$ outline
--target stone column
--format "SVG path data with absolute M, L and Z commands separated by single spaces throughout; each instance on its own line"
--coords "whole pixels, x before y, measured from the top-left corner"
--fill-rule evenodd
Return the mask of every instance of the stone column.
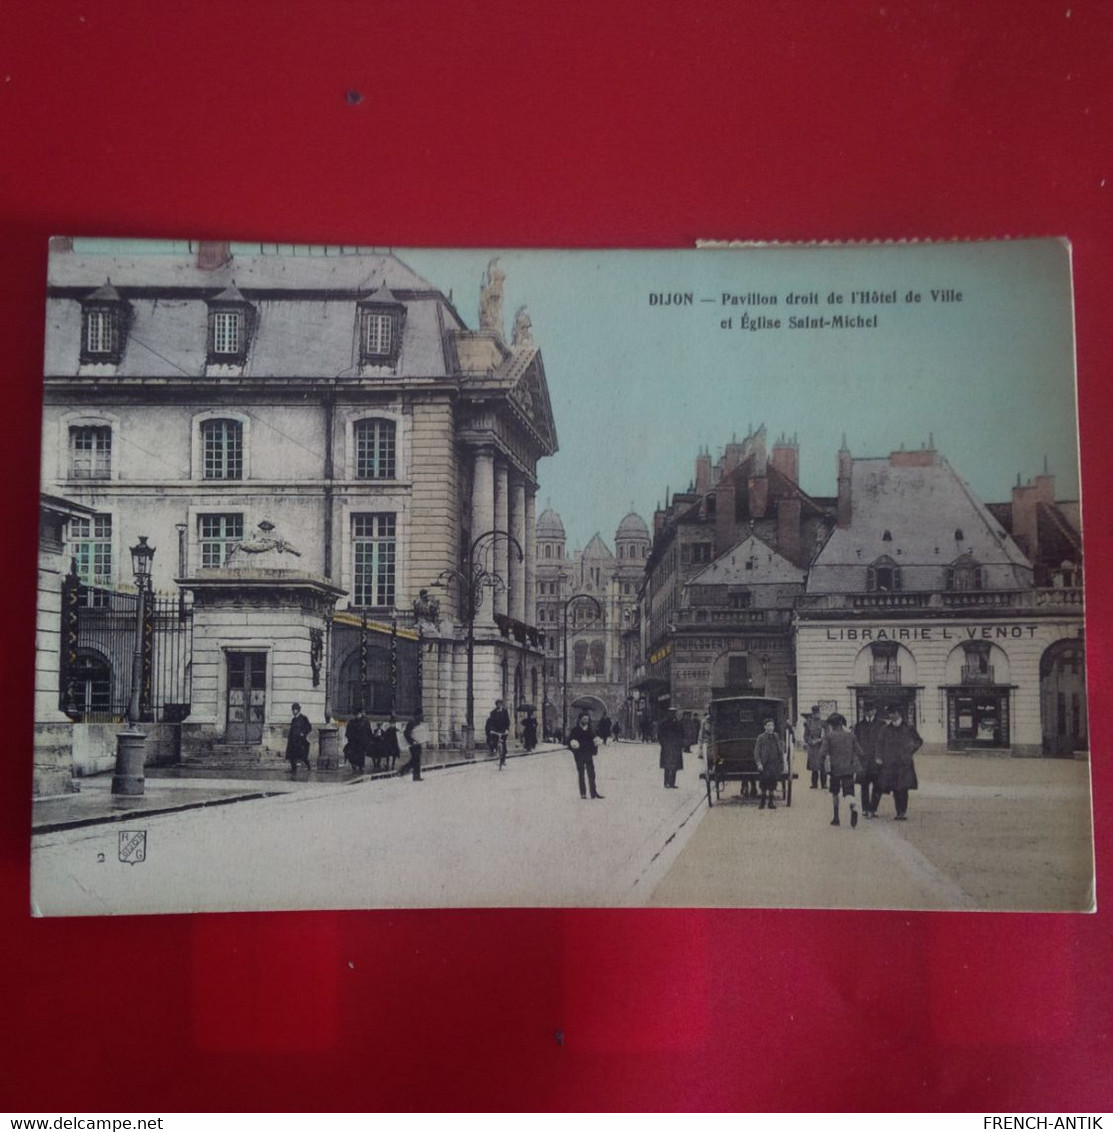
M 525 553 L 524 574 L 524 590 L 525 622 L 530 625 L 537 625 L 536 600 L 536 489 L 530 488 L 525 491 L 525 541 L 523 547 Z
M 523 622 L 531 621 L 526 604 L 526 560 L 519 561 L 517 549 L 509 545 L 510 588 L 509 593 L 509 611 L 511 618 Z M 509 531 L 517 541 L 524 556 L 526 551 L 527 528 L 525 494 L 525 485 L 520 477 L 515 477 L 511 483 L 509 516 L 510 522 Z
M 495 528 L 495 483 L 493 451 L 489 448 L 477 448 L 474 455 L 471 508 L 472 529 L 469 536 L 473 541 L 478 535 Z M 490 623 L 492 619 L 492 604 L 485 599 L 476 617 L 477 622 Z M 484 587 L 480 592 L 485 596 L 488 592 Z M 461 610 L 461 615 L 466 619 L 467 613 Z M 477 550 L 482 553 L 483 544 Z
M 495 589 L 495 613 L 505 615 L 508 611 L 509 578 L 508 573 L 509 553 L 509 542 L 504 536 L 492 540 L 492 568 L 503 581 L 504 587 Z M 509 527 L 509 503 L 508 468 L 505 461 L 497 460 L 495 466 L 494 517 L 494 527 L 501 531 L 507 531 Z

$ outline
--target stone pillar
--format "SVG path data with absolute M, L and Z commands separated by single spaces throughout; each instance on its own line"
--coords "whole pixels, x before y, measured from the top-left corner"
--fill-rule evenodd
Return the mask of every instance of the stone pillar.
M 518 558 L 518 552 L 511 544 L 509 551 L 510 584 L 509 599 L 509 611 L 511 618 L 525 623 L 531 621 L 526 604 L 526 576 L 527 562 L 525 558 L 520 562 Z M 520 546 L 524 557 L 526 550 L 527 528 L 525 494 L 525 485 L 520 477 L 515 477 L 511 485 L 509 514 L 510 522 L 509 530 Z
M 492 567 L 504 583 L 503 587 L 495 588 L 495 613 L 506 615 L 508 611 L 509 573 L 508 569 L 510 544 L 504 536 L 492 540 Z M 498 460 L 495 465 L 494 518 L 494 527 L 498 530 L 506 532 L 509 528 L 509 500 L 508 467 L 504 460 Z
M 530 625 L 537 625 L 536 602 L 536 490 L 530 487 L 525 493 L 525 542 L 523 548 L 525 552 L 524 575 L 524 590 L 525 622 Z
M 472 528 L 469 536 L 473 541 L 478 535 L 495 528 L 495 488 L 493 451 L 489 448 L 477 448 L 474 455 L 471 508 Z M 489 624 L 492 619 L 492 603 L 485 599 L 476 617 L 477 622 Z M 481 594 L 486 595 L 489 591 L 483 587 Z M 465 619 L 468 613 L 462 612 Z M 479 551 L 484 550 L 481 544 Z

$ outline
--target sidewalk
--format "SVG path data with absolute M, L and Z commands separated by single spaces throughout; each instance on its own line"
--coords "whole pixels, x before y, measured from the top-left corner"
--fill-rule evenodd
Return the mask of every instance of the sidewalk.
M 111 791 L 112 772 L 75 780 L 80 792 L 33 799 L 32 834 L 41 834 L 125 820 L 136 814 L 155 815 L 267 798 L 313 787 L 337 788 L 355 783 L 396 777 L 396 772 L 356 775 L 346 763 L 336 771 L 313 770 L 306 776 L 291 780 L 285 759 L 276 759 L 255 769 L 219 773 L 201 768 L 147 767 L 143 796 L 114 795 Z M 478 748 L 473 759 L 466 758 L 461 748 L 432 751 L 422 764 L 422 774 L 451 767 L 493 763 L 485 748 Z M 558 744 L 542 744 L 527 754 L 535 755 L 562 749 Z M 524 750 L 508 751 L 507 760 L 528 756 Z

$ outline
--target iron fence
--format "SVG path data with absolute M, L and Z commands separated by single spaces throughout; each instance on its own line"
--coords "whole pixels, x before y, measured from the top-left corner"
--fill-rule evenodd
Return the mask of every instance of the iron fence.
M 72 571 L 62 584 L 62 644 L 59 675 L 59 701 L 61 709 L 75 721 L 116 723 L 125 719 L 130 695 L 135 652 L 139 595 L 84 585 Z M 142 630 L 140 719 L 146 721 L 179 722 L 189 714 L 191 690 L 192 610 L 183 593 L 178 596 L 146 595 Z

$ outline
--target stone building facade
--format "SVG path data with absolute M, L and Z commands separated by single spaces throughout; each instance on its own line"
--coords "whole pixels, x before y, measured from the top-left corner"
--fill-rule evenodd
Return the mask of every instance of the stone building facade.
M 597 532 L 584 549 L 567 555 L 563 523 L 558 513 L 547 508 L 537 521 L 537 624 L 545 633 L 545 728 L 551 733 L 564 724 L 564 644 L 567 637 L 568 708 L 570 716 L 576 706 L 590 709 L 597 720 L 605 710 L 629 734 L 632 729 L 632 705 L 628 703 L 631 656 L 629 629 L 636 624 L 638 591 L 651 544 L 646 522 L 634 512 L 627 513 L 615 531 L 613 552 Z
M 154 590 L 177 595 L 179 583 L 224 568 L 235 546 L 256 539 L 260 522 L 297 552 L 297 569 L 341 593 L 324 642 L 322 715 L 343 720 L 361 696 L 378 715 L 423 705 L 435 743 L 454 744 L 463 738 L 470 597 L 476 595 L 472 653 L 476 715 L 496 696 L 523 701 L 540 682 L 539 634 L 532 622 L 535 570 L 533 538 L 538 461 L 558 446 L 542 361 L 523 309 L 508 339 L 502 326 L 502 273 L 492 264 L 480 293 L 480 328 L 469 329 L 449 298 L 390 253 L 325 248 L 281 253 L 261 245 L 193 244 L 166 253 L 62 240 L 52 246 L 48 284 L 42 467 L 44 491 L 88 507 L 91 514 L 68 524 L 67 549 L 86 584 L 108 591 L 128 588 L 127 547 L 142 533 L 155 548 Z M 256 693 L 268 724 L 282 723 L 302 689 L 276 682 L 269 633 L 260 627 L 260 642 L 242 649 L 227 641 L 216 647 L 218 671 L 192 670 L 193 688 L 215 680 L 212 718 L 188 717 L 211 740 L 221 740 L 229 724 L 229 672 L 241 673 L 248 652 L 258 660 Z
M 732 440 L 715 463 L 708 452 L 699 453 L 690 489 L 666 499 L 666 506 L 655 513 L 653 547 L 646 564 L 641 603 L 641 661 L 632 683 L 642 717 L 653 723 L 671 706 L 680 711 L 702 711 L 714 690 L 738 692 L 762 690 L 792 700 L 796 694 L 792 644 L 793 601 L 803 585 L 803 573 L 834 523 L 834 501 L 812 498 L 798 484 L 799 449 L 795 439 L 782 435 L 769 452 L 763 425 L 740 441 Z
M 809 569 L 806 592 L 798 601 L 796 647 L 800 704 L 840 711 L 853 721 L 869 707 L 899 706 L 929 744 L 952 749 L 992 748 L 1020 755 L 1069 754 L 1087 747 L 1080 536 L 1068 518 L 1072 509 L 1055 506 L 1052 476 L 1015 490 L 1012 505 L 990 508 L 981 503 L 942 456 L 931 447 L 869 459 L 853 458 L 845 446 L 838 454 L 837 526 Z M 1040 553 L 1036 538 L 1042 531 L 1045 551 Z M 1026 554 L 1009 529 L 1025 540 Z M 998 517 L 1007 510 L 1008 526 Z

